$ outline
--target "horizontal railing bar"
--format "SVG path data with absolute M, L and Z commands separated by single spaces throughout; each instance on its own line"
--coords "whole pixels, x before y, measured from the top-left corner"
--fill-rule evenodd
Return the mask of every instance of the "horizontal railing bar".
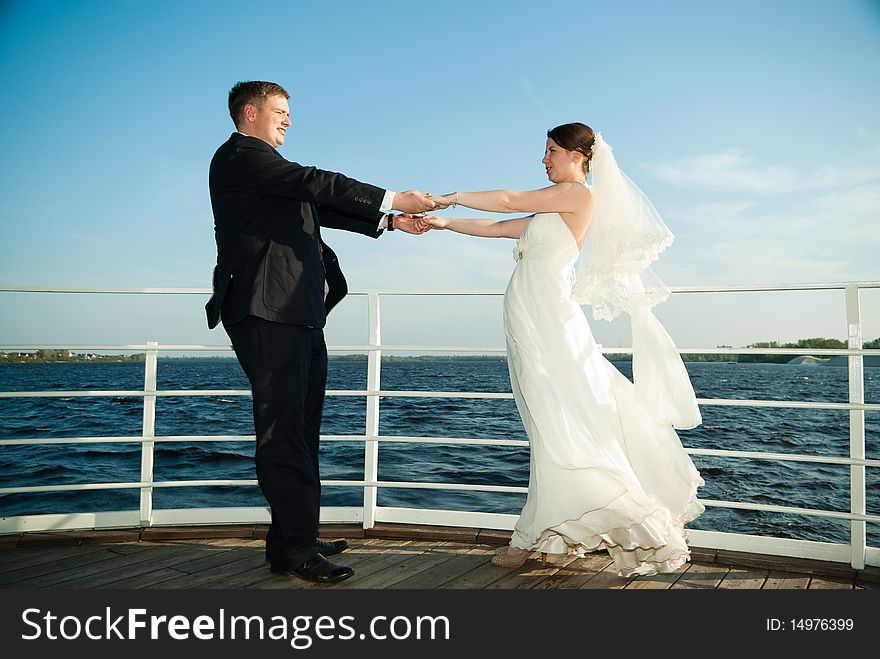
M 790 284 L 703 286 L 667 286 L 669 292 L 682 294 L 693 293 L 744 292 L 806 291 L 829 290 L 844 290 L 851 286 L 862 289 L 880 288 L 880 281 L 856 281 L 854 282 L 837 282 Z M 498 290 L 494 291 L 464 290 L 448 289 L 450 290 L 383 289 L 376 292 L 383 296 L 399 296 L 432 295 L 439 296 L 472 295 L 501 296 L 505 292 Z M 369 289 L 352 289 L 348 294 L 357 295 L 366 295 L 373 291 Z
M 98 390 L 83 390 L 81 391 L 61 391 L 55 392 L 51 391 L 29 392 L 0 392 L 0 398 L 63 398 L 96 397 L 128 398 L 149 396 L 166 397 L 211 396 L 248 396 L 252 393 L 248 390 L 171 390 L 151 392 L 147 392 L 140 390 L 120 390 L 116 391 Z
M 715 286 L 671 286 L 667 288 L 673 293 L 755 292 L 829 290 L 842 290 L 848 287 L 865 288 L 880 288 L 880 281 L 859 281 L 757 285 L 751 284 Z M 63 293 L 122 294 L 185 294 L 210 295 L 213 291 L 211 287 L 168 287 L 118 288 L 70 287 L 31 285 L 18 285 L 0 284 L 0 292 Z M 395 290 L 351 289 L 348 295 L 367 295 L 376 291 L 381 295 L 397 296 L 418 295 L 444 296 L 457 295 L 473 295 L 500 296 L 504 294 L 503 290 L 423 289 L 399 289 Z
M 158 443 L 233 442 L 254 442 L 254 435 L 228 435 L 210 436 L 166 435 L 145 438 L 140 436 L 0 439 L 0 446 L 27 445 L 50 445 L 104 443 L 127 443 L 138 444 L 147 441 Z M 827 456 L 718 449 L 686 448 L 686 452 L 692 455 L 746 459 L 754 459 L 873 467 L 880 467 L 880 459 L 855 459 L 839 456 Z M 409 436 L 321 435 L 321 442 L 365 442 L 458 445 L 528 447 L 528 440 L 510 440 L 490 438 L 462 438 Z
M 839 290 L 844 290 L 849 287 L 855 287 L 861 289 L 880 288 L 880 281 L 867 281 L 837 282 L 792 284 L 744 285 L 712 286 L 668 286 L 671 293 L 702 293 L 725 292 L 759 292 L 792 291 Z
M 202 480 L 168 481 L 112 483 L 36 486 L 0 488 L 0 495 L 54 492 L 114 489 L 139 489 L 143 487 L 166 488 L 229 486 L 256 486 L 259 482 L 255 479 L 208 479 Z M 333 487 L 370 487 L 420 489 L 433 489 L 511 493 L 527 493 L 526 487 L 438 483 L 398 482 L 356 480 L 350 481 L 321 479 L 322 486 Z
M 162 390 L 154 392 L 147 392 L 140 390 L 19 391 L 15 392 L 0 392 L 0 398 L 71 398 L 94 397 L 129 398 L 149 396 L 164 397 L 186 397 L 251 396 L 250 390 L 239 389 L 233 390 L 208 389 L 206 390 Z M 719 399 L 697 398 L 697 404 L 711 406 L 759 407 L 771 408 L 880 411 L 880 403 L 843 403 L 812 401 L 788 401 L 737 399 Z M 393 390 L 371 391 L 367 390 L 327 390 L 326 396 L 352 397 L 379 396 L 385 398 L 416 398 L 513 399 L 512 393 L 500 392 L 399 391 Z
M 258 486 L 257 479 L 214 479 L 210 480 L 167 481 L 149 483 L 139 482 L 39 486 L 12 488 L 0 488 L 0 495 L 54 492 L 120 489 L 137 489 L 149 486 L 157 488 L 212 487 L 227 487 Z M 528 492 L 527 487 L 442 483 L 429 483 L 400 481 L 330 480 L 321 480 L 322 486 L 331 487 L 375 487 L 389 489 L 425 489 L 455 491 L 475 491 L 524 494 Z M 701 503 L 708 507 L 715 507 L 801 515 L 813 517 L 822 517 L 848 521 L 880 522 L 880 516 L 775 505 L 700 499 Z
M 126 443 L 141 444 L 145 442 L 165 443 L 196 442 L 220 442 L 255 441 L 255 435 L 192 436 L 154 436 L 146 437 L 140 435 L 136 436 L 79 437 L 59 438 L 42 438 L 0 439 L 0 446 L 27 445 L 43 445 L 107 443 Z
M 199 287 L 157 287 L 135 288 L 110 288 L 43 286 L 35 285 L 21 286 L 0 284 L 0 292 L 50 293 L 105 294 L 188 294 L 211 295 L 213 292 L 211 288 Z
M 701 455 L 705 456 L 739 458 L 802 462 L 838 465 L 876 467 L 880 467 L 880 459 L 857 459 L 839 456 L 820 456 L 816 455 L 742 451 L 718 449 L 687 448 L 686 452 L 691 455 Z
M 804 409 L 850 410 L 880 411 L 880 404 L 866 403 L 842 403 L 811 401 L 784 401 L 741 399 L 712 399 L 700 398 L 696 400 L 700 405 L 717 406 L 754 407 L 779 408 Z
M 146 395 L 160 397 L 227 396 L 251 396 L 251 390 L 209 390 L 161 390 L 157 391 L 125 390 L 40 391 L 30 392 L 0 392 L 0 398 L 57 398 L 80 397 L 142 397 Z M 364 390 L 326 390 L 326 396 L 339 396 L 362 397 L 369 396 L 427 398 L 433 397 L 454 398 L 481 398 L 512 399 L 512 394 L 501 392 L 437 392 L 437 396 L 429 392 L 420 391 L 404 392 L 380 392 Z
M 54 343 L 43 343 L 41 344 L 10 344 L 0 345 L 0 351 L 7 352 L 23 352 L 42 349 L 78 351 L 144 351 L 148 350 L 155 351 L 232 351 L 231 345 L 213 345 L 163 344 L 159 345 L 137 344 L 76 344 Z
M 863 356 L 880 355 L 880 349 L 858 349 L 842 348 L 838 349 L 784 348 L 702 348 L 679 348 L 678 353 L 683 354 L 709 354 L 780 355 L 811 356 L 824 355 L 835 356 Z M 384 351 L 413 352 L 423 351 L 430 352 L 473 352 L 489 354 L 506 353 L 505 349 L 437 346 L 384 344 L 379 346 L 350 346 L 349 349 L 358 348 L 365 351 L 380 350 Z M 612 348 L 602 347 L 601 352 L 605 354 L 632 354 L 632 348 Z
M 106 443 L 128 443 L 135 444 L 147 441 L 158 443 L 237 442 L 253 442 L 255 438 L 251 435 L 231 435 L 227 436 L 159 436 L 147 438 L 139 437 L 110 437 L 54 438 L 41 439 L 35 438 L 9 439 L 0 439 L 0 446 L 29 445 L 52 445 Z M 880 467 L 880 459 L 854 459 L 836 456 L 818 456 L 801 454 L 770 453 L 766 452 L 690 448 L 685 451 L 691 455 L 733 458 L 816 463 L 834 465 Z M 321 437 L 321 441 L 342 442 L 354 442 L 377 441 L 384 443 L 447 445 L 529 447 L 528 440 L 520 440 L 392 436 L 368 437 L 361 435 L 327 435 Z
M 84 491 L 122 489 L 139 489 L 145 487 L 149 487 L 152 483 L 144 482 L 120 482 L 116 483 L 94 483 L 63 485 L 31 486 L 0 488 L 0 495 L 57 492 Z
M 682 348 L 677 351 L 682 354 L 731 354 L 758 355 L 762 354 L 771 355 L 777 354 L 803 356 L 829 355 L 836 356 L 856 356 L 863 355 L 867 356 L 876 354 L 880 355 L 880 349 L 842 349 L 804 348 Z M 614 350 L 606 349 L 602 353 L 614 353 Z M 631 354 L 631 348 L 627 351 Z
M 767 504 L 760 504 L 700 499 L 700 502 L 707 506 L 724 508 L 750 510 L 765 512 L 770 512 L 830 518 L 846 521 L 880 522 L 880 515 L 860 514 L 847 512 L 827 511 Z
M 495 439 L 463 438 L 427 437 L 415 436 L 389 436 L 383 435 L 378 437 L 367 437 L 366 440 L 371 441 L 378 441 L 383 444 L 390 443 L 415 444 L 431 444 L 454 445 L 528 447 L 530 443 L 526 440 L 513 440 Z

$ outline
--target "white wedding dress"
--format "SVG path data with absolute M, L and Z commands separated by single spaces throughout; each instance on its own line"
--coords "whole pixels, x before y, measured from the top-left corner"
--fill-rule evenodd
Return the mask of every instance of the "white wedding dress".
M 504 296 L 504 320 L 512 391 L 530 443 L 530 475 L 527 498 L 510 543 L 515 548 L 558 554 L 590 552 L 607 548 L 620 575 L 628 576 L 673 571 L 690 559 L 683 526 L 705 510 L 695 494 L 703 482 L 672 426 L 653 420 L 637 388 L 601 354 L 582 308 L 572 300 L 573 268 L 580 251 L 564 219 L 558 213 L 542 213 L 532 219 L 513 252 L 517 263 Z

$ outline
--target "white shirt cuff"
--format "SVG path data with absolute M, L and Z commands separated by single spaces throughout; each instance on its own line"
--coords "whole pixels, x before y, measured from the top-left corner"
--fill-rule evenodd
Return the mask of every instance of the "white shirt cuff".
M 393 209 L 394 197 L 396 193 L 388 189 L 385 193 L 382 203 L 380 207 L 380 213 L 387 213 Z

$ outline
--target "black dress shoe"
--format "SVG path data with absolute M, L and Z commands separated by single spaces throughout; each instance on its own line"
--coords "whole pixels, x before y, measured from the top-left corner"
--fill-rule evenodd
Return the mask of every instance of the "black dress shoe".
M 349 547 L 349 543 L 344 539 L 332 541 L 329 542 L 318 539 L 316 542 L 317 551 L 321 554 L 326 557 L 332 556 L 340 553 L 344 551 Z
M 326 557 L 332 556 L 340 553 L 344 551 L 349 547 L 349 543 L 344 539 L 332 541 L 329 542 L 318 539 L 316 542 L 316 551 Z M 272 554 L 267 547 L 265 552 L 266 562 L 272 562 Z
M 341 581 L 353 575 L 354 571 L 350 567 L 336 565 L 327 560 L 322 554 L 318 553 L 311 558 L 303 562 L 293 562 L 288 559 L 272 561 L 271 566 L 271 571 L 280 574 L 293 574 L 306 581 L 322 583 L 333 583 Z

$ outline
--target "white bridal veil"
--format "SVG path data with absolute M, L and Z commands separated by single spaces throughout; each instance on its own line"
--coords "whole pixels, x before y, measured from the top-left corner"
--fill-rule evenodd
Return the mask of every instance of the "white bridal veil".
M 611 321 L 624 311 L 630 315 L 632 327 L 632 356 L 633 378 L 637 394 L 656 421 L 681 429 L 693 428 L 701 423 L 701 416 L 689 377 L 673 340 L 651 311 L 653 307 L 667 298 L 670 292 L 648 266 L 673 242 L 673 235 L 643 192 L 619 169 L 611 147 L 596 132 L 591 165 L 594 208 L 587 239 L 575 267 L 576 279 L 572 295 L 577 303 L 591 305 L 594 319 Z

